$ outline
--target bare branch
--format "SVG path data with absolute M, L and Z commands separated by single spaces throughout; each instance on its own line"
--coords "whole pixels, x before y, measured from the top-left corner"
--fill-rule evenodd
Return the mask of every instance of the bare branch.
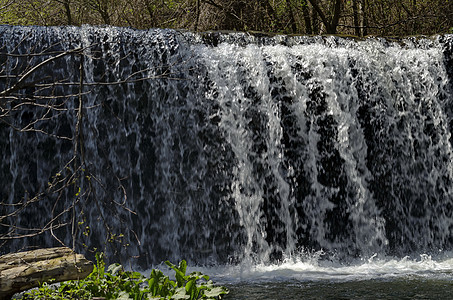
M 0 92 L 0 97 L 3 97 L 8 95 L 15 91 L 16 91 L 24 87 L 25 81 L 28 77 L 41 68 L 51 62 L 65 56 L 82 51 L 82 48 L 76 48 L 78 49 L 74 49 L 66 51 L 55 56 L 53 56 L 43 61 L 37 65 L 32 68 L 27 72 L 23 75 L 21 77 L 13 86 L 5 90 Z

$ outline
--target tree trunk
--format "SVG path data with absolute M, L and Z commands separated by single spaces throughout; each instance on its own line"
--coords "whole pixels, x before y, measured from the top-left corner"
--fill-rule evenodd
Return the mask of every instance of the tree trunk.
M 313 9 L 319 17 L 326 28 L 328 32 L 329 31 L 330 23 L 329 21 L 320 7 L 317 1 L 318 0 L 309 0 L 310 4 L 312 5 Z M 318 34 L 320 32 L 315 32 L 315 34 Z
M 314 30 L 312 26 L 311 18 L 310 15 L 310 11 L 308 7 L 308 4 L 305 0 L 302 7 L 302 11 L 305 24 L 306 32 L 308 34 L 313 34 Z
M 200 13 L 200 7 L 201 5 L 200 0 L 196 0 L 196 18 L 194 27 L 194 31 L 196 32 L 198 31 L 200 15 L 201 11 Z
M 290 0 L 286 0 L 286 7 L 288 11 L 289 15 L 289 23 L 291 27 L 291 33 L 297 33 L 297 26 L 293 11 L 292 6 Z
M 321 19 L 326 29 L 327 34 L 336 34 L 336 32 L 339 21 L 341 15 L 342 3 L 343 0 L 335 0 L 334 5 L 334 9 L 332 17 L 328 17 L 321 7 L 317 0 L 309 0 L 313 8 L 317 13 Z
M 65 0 L 63 3 L 64 6 L 67 19 L 67 25 L 73 25 L 72 16 L 70 6 L 70 0 Z
M 315 35 L 320 33 L 319 22 L 318 14 L 316 10 L 312 9 L 312 34 L 316 34 Z
M 326 33 L 332 34 L 336 34 L 337 32 L 337 28 L 341 14 L 342 8 L 342 1 L 344 0 L 336 0 L 334 8 L 334 14 L 330 23 L 330 25 L 328 29 L 329 31 Z
M 89 275 L 93 269 L 93 264 L 82 255 L 74 253 L 70 248 L 60 247 L 58 248 L 41 249 L 23 252 L 8 254 L 0 256 L 0 299 L 8 299 L 14 294 L 38 286 L 49 279 L 53 279 L 57 282 L 82 279 Z
M 368 34 L 368 29 L 367 31 L 368 24 L 367 13 L 366 0 L 362 0 L 361 6 L 361 10 L 362 18 L 361 17 L 362 23 L 361 22 L 362 32 L 362 36 L 367 36 Z
M 357 1 L 359 0 L 354 0 L 352 1 L 353 13 L 353 21 L 355 29 L 355 35 L 357 36 L 361 36 L 361 31 L 359 19 L 358 5 Z

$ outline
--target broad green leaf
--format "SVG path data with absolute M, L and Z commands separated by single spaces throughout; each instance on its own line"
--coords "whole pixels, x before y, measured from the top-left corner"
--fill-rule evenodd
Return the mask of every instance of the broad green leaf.
M 228 294 L 229 292 L 226 288 L 220 287 L 214 287 L 213 289 L 204 291 L 204 295 L 209 298 L 218 297 L 220 295 L 224 294 Z
M 176 289 L 175 294 L 171 296 L 171 299 L 190 299 L 190 295 L 187 295 L 184 287 L 179 287 L 181 288 Z
M 175 265 L 168 261 L 165 262 L 169 267 L 175 271 L 175 277 L 177 282 L 177 286 L 181 288 L 184 284 L 186 279 L 185 272 L 187 265 L 185 261 L 183 261 L 185 260 L 181 261 L 179 267 L 176 267 Z
M 122 270 L 122 266 L 120 264 L 116 263 L 117 264 L 112 264 L 108 267 L 107 271 L 113 275 L 117 275 L 119 271 L 120 272 Z
M 139 272 L 128 272 L 129 277 L 133 279 L 142 279 L 145 277 Z
M 124 291 L 121 291 L 116 299 L 119 300 L 130 300 L 134 299 L 129 296 L 129 295 L 130 294 Z
M 186 272 L 187 266 L 187 262 L 184 260 L 182 260 L 179 264 L 179 269 L 184 275 L 184 277 Z
M 192 290 L 195 289 L 197 289 L 196 285 L 196 281 L 195 280 L 191 280 L 186 283 L 185 289 L 187 293 L 192 294 Z

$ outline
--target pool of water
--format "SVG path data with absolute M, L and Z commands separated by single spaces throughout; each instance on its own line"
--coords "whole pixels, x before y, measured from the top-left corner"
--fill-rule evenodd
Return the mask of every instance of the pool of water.
M 289 299 L 453 299 L 453 260 L 450 255 L 444 255 L 435 259 L 428 255 L 421 255 L 416 258 L 378 258 L 374 256 L 368 259 L 346 264 L 341 264 L 317 259 L 293 260 L 274 265 L 249 265 L 245 264 L 202 269 L 205 274 L 210 274 L 215 283 L 227 286 L 231 292 L 222 299 L 238 300 Z
M 227 285 L 231 293 L 222 299 L 232 299 L 236 300 L 243 299 L 251 300 L 276 299 L 350 299 L 453 299 L 453 281 L 451 279 L 430 279 L 407 276 L 407 277 L 388 279 L 359 280 L 343 282 L 325 280 L 301 282 L 293 281 L 284 282 L 250 283 Z

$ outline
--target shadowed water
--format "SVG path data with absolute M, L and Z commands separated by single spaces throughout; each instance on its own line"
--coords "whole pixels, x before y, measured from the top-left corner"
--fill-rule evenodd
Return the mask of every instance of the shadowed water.
M 275 282 L 264 284 L 247 284 L 231 286 L 229 295 L 224 297 L 224 299 L 233 299 L 237 300 L 241 299 L 256 300 L 261 299 L 276 300 L 293 299 L 291 300 L 308 299 L 384 299 L 448 299 L 451 295 L 453 284 L 452 280 L 442 280 L 408 277 L 410 278 L 404 278 L 377 280 L 338 282 L 323 281 L 311 282 Z

